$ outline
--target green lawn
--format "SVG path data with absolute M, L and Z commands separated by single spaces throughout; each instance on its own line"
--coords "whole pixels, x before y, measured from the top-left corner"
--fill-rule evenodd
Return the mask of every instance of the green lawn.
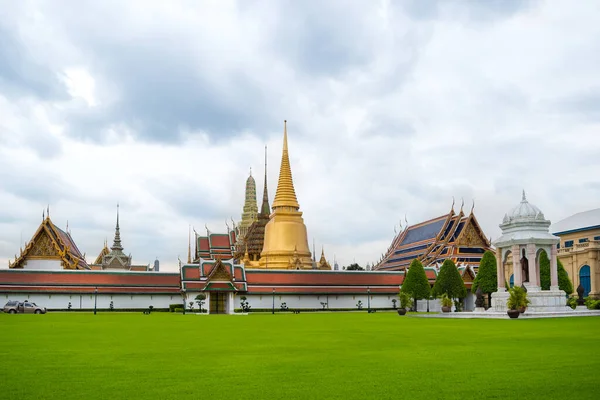
M 590 399 L 600 397 L 600 317 L 527 320 L 455 320 L 400 317 L 392 313 L 364 313 L 219 316 L 125 313 L 104 314 L 52 313 L 45 315 L 0 315 L 0 357 L 2 368 L 0 399 L 115 399 L 119 398 L 194 399 L 425 399 L 568 399 Z

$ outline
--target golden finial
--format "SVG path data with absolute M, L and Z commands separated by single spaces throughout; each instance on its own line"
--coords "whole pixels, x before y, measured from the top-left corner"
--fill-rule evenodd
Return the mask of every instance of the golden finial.
M 284 129 L 283 148 L 281 165 L 277 189 L 272 208 L 274 210 L 279 207 L 285 207 L 297 210 L 300 208 L 296 196 L 292 176 L 289 158 L 287 136 L 287 121 L 284 121 Z

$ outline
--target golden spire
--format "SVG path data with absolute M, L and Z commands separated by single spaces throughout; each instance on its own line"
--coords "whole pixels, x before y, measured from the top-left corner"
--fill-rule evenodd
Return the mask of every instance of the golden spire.
M 294 208 L 296 211 L 300 208 L 297 200 L 293 183 L 291 170 L 288 151 L 287 136 L 287 121 L 284 121 L 284 133 L 282 159 L 278 183 L 275 197 L 272 208 L 274 210 L 280 207 L 285 207 Z

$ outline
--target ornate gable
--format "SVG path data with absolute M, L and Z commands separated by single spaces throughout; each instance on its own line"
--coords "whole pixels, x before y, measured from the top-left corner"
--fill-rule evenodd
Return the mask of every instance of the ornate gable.
M 56 247 L 55 241 L 53 241 L 46 231 L 47 230 L 43 229 L 38 234 L 32 241 L 32 246 L 28 252 L 27 256 L 30 257 L 41 258 L 56 259 L 60 259 L 60 255 Z
M 219 258 L 215 263 L 213 269 L 206 280 L 210 281 L 232 281 L 233 279 L 230 273 Z
M 487 240 L 481 233 L 480 229 L 476 225 L 471 217 L 470 217 L 466 223 L 455 243 L 460 246 L 479 247 L 488 247 Z

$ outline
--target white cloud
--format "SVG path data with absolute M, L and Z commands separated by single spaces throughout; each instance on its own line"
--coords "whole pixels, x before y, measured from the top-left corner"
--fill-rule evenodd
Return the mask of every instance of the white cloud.
M 283 119 L 288 119 L 290 153 L 296 189 L 310 237 L 341 265 L 376 261 L 392 239 L 394 228 L 406 213 L 411 224 L 447 213 L 453 197 L 465 199 L 467 211 L 476 198 L 476 213 L 487 235 L 497 236 L 502 215 L 519 200 L 522 187 L 553 222 L 579 211 L 597 207 L 600 142 L 596 140 L 600 119 L 600 79 L 596 71 L 600 60 L 600 12 L 593 1 L 567 5 L 550 1 L 502 8 L 442 2 L 434 11 L 399 9 L 394 2 L 332 3 L 322 9 L 315 3 L 261 2 L 256 8 L 233 2 L 141 2 L 79 2 L 68 7 L 22 2 L 12 4 L 0 27 L 11 39 L 8 53 L 0 53 L 0 100 L 0 264 L 18 250 L 21 231 L 25 240 L 35 229 L 48 202 L 55 222 L 63 227 L 67 220 L 78 244 L 92 259 L 113 233 L 115 206 L 120 201 L 123 244 L 137 262 L 148 263 L 158 256 L 167 268 L 174 268 L 178 253 L 185 259 L 189 223 L 201 231 L 206 223 L 212 231 L 225 230 L 225 219 L 240 219 L 245 181 L 249 167 L 262 178 L 263 146 L 269 145 L 269 188 L 272 201 L 277 183 Z M 262 195 L 262 179 L 257 179 L 259 202 Z

